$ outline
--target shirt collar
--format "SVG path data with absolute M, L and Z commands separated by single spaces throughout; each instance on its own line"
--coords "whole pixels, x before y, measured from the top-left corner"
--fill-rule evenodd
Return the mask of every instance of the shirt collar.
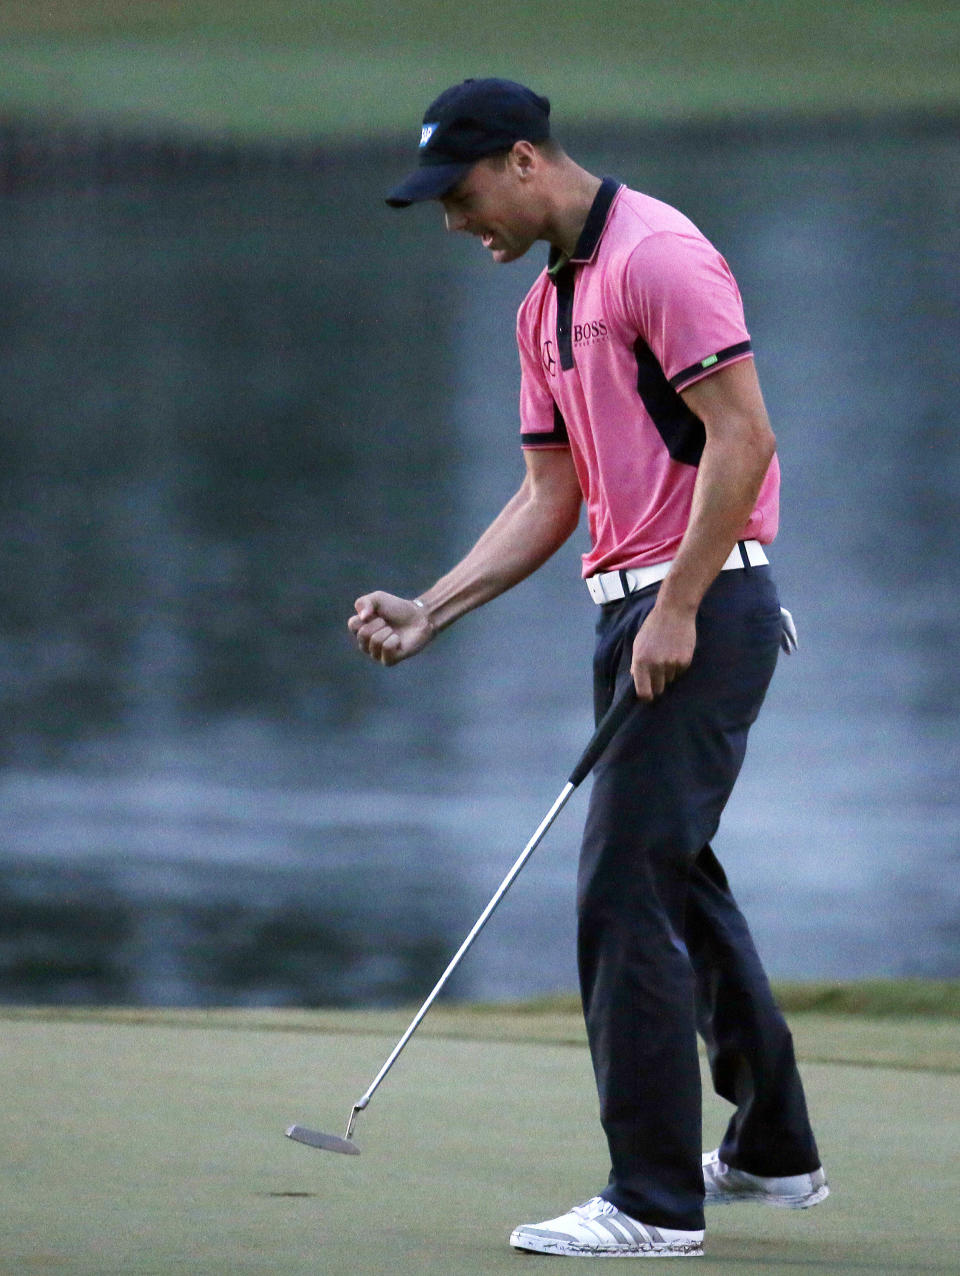
M 572 255 L 568 256 L 555 246 L 551 247 L 547 267 L 548 273 L 552 279 L 569 263 L 580 263 L 589 261 L 593 256 L 605 230 L 610 209 L 615 197 L 620 189 L 621 184 L 612 178 L 606 177 L 602 181 L 589 212 Z

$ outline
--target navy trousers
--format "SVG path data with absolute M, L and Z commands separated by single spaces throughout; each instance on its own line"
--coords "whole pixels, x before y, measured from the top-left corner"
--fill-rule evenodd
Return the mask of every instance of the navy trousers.
M 652 704 L 637 706 L 596 767 L 581 853 L 578 884 L 578 960 L 586 1025 L 612 1167 L 604 1196 L 633 1217 L 654 1225 L 683 1229 L 703 1228 L 701 1088 L 696 1039 L 698 1029 L 706 1041 L 714 1087 L 736 1107 L 721 1147 L 721 1160 L 752 1173 L 780 1176 L 809 1172 L 820 1165 L 789 1031 L 778 1009 L 748 929 L 710 844 L 744 758 L 748 731 L 756 719 L 777 661 L 780 629 L 779 599 L 768 566 L 720 573 L 698 611 L 696 652 L 691 667 Z M 598 720 L 629 677 L 633 638 L 656 601 L 657 585 L 601 608 L 594 668 L 595 708 Z

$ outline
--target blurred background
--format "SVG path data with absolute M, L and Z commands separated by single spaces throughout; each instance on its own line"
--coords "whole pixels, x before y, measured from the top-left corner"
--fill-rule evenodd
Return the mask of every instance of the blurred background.
M 723 251 L 739 280 L 784 471 L 782 531 L 772 554 L 782 595 L 800 627 L 801 653 L 781 663 L 716 845 L 772 974 L 782 979 L 960 975 L 960 773 L 958 643 L 960 440 L 956 426 L 960 332 L 960 10 L 954 3 L 716 0 L 462 5 L 331 0 L 48 0 L 0 6 L 0 1001 L 32 1003 L 214 1005 L 386 1005 L 423 997 L 553 800 L 590 733 L 592 606 L 578 577 L 584 530 L 538 575 L 443 636 L 421 659 L 386 672 L 357 656 L 344 627 L 356 595 L 373 587 L 414 594 L 454 563 L 520 482 L 514 310 L 544 262 L 540 253 L 501 271 L 474 242 L 445 236 L 436 208 L 389 211 L 381 197 L 411 164 L 426 103 L 467 74 L 517 77 L 552 98 L 555 136 L 585 165 L 680 206 Z M 574 873 L 586 792 L 578 793 L 459 972 L 452 993 L 491 1000 L 573 989 Z

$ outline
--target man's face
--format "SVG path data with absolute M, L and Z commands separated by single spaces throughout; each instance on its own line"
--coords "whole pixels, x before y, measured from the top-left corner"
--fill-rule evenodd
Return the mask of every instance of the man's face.
M 512 158 L 493 157 L 477 162 L 450 194 L 442 198 L 446 228 L 450 231 L 461 231 L 478 237 L 497 264 L 504 264 L 521 258 L 539 237 L 540 223 L 533 207 L 532 184 Z

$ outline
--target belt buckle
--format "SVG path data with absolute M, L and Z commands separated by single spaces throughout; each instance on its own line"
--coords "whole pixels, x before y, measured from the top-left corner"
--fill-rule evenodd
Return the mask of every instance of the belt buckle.
M 598 605 L 602 604 L 605 600 L 605 591 L 601 575 L 588 577 L 586 580 L 587 588 L 593 602 Z
M 598 605 L 620 601 L 627 597 L 631 590 L 626 587 L 621 573 L 614 571 L 597 574 L 585 579 L 592 600 Z

